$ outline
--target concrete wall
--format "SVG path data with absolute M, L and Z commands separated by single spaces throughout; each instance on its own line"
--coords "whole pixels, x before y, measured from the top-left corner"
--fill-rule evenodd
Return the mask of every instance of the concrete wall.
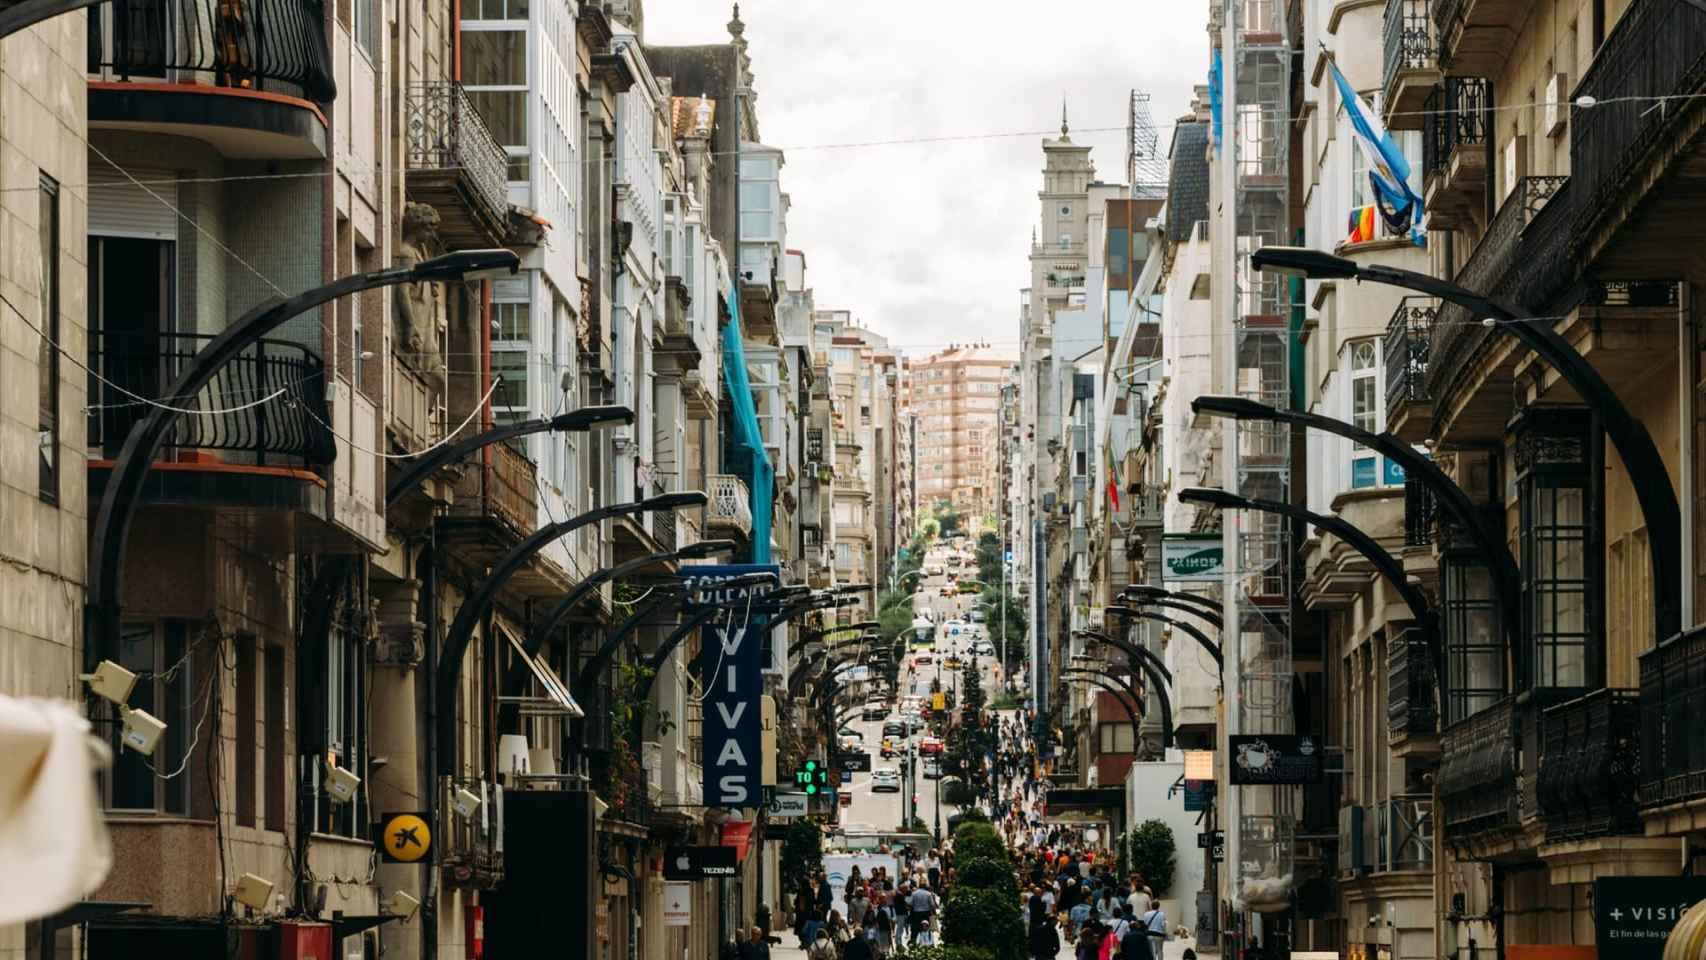
M 1126 780 L 1126 821 L 1129 828 L 1151 819 L 1164 820 L 1172 830 L 1175 846 L 1175 869 L 1171 887 L 1165 892 L 1157 891 L 1172 928 L 1182 925 L 1194 930 L 1196 926 L 1196 893 L 1203 885 L 1205 860 L 1203 851 L 1196 848 L 1196 835 L 1202 829 L 1196 824 L 1199 813 L 1184 811 L 1182 790 L 1174 792 L 1173 785 L 1183 776 L 1183 757 L 1174 751 L 1168 760 L 1134 763 Z

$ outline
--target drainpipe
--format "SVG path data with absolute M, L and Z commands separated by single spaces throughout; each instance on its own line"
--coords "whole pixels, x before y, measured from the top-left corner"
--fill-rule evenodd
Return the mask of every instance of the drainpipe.
M 427 616 L 424 667 L 426 677 L 436 677 L 441 628 L 438 598 L 439 588 L 439 558 L 435 522 L 430 528 L 425 556 L 426 568 L 423 580 L 423 590 Z M 426 819 L 429 824 L 437 824 L 438 749 L 437 684 L 429 682 L 426 686 L 426 728 L 422 737 L 425 747 L 421 782 L 427 786 L 424 791 Z M 423 863 L 421 960 L 437 960 L 438 898 L 438 856 L 436 849 Z

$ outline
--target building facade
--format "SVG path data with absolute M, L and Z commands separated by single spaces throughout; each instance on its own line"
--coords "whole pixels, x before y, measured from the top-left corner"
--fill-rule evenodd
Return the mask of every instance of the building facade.
M 918 502 L 937 510 L 946 505 L 970 518 L 980 519 L 994 515 L 997 485 L 995 449 L 998 439 L 999 391 L 1014 358 L 1010 354 L 982 345 L 951 346 L 912 362 L 908 409 L 917 419 L 920 438 L 912 454 L 918 474 Z

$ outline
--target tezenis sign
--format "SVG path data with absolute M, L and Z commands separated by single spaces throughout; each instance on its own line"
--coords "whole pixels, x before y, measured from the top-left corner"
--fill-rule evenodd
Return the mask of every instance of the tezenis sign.
M 757 807 L 761 802 L 763 781 L 762 760 L 762 633 L 769 628 L 767 617 L 749 610 L 743 600 L 758 602 L 775 587 L 770 583 L 731 589 L 718 586 L 732 578 L 757 572 L 780 573 L 775 565 L 704 565 L 685 568 L 683 578 L 688 594 L 687 611 L 700 610 L 709 605 L 724 605 L 728 615 L 713 618 L 703 629 L 699 667 L 706 686 L 703 708 L 703 803 L 710 807 Z

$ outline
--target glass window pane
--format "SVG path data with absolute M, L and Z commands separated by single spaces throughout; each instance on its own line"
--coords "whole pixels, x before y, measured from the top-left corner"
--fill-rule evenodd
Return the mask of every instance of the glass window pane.
M 529 144 L 526 117 L 526 91 L 468 91 L 468 97 L 496 141 L 503 146 L 524 148 Z
M 463 85 L 470 89 L 485 86 L 525 86 L 527 82 L 526 45 L 526 33 L 514 30 L 472 30 L 462 32 L 463 72 Z
M 492 373 L 494 377 L 502 377 L 502 381 L 493 396 L 492 403 L 494 407 L 526 409 L 527 405 L 527 355 L 524 351 L 505 350 L 492 352 Z

